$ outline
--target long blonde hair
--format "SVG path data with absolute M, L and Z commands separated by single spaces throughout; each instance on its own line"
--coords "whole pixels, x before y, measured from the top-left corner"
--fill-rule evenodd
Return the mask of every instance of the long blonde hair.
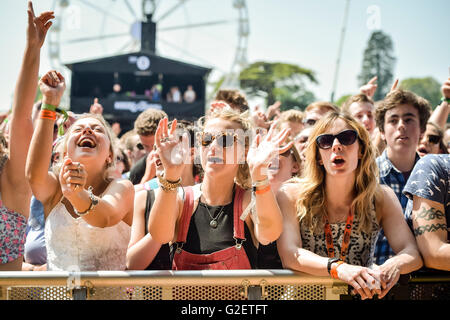
M 90 113 L 85 113 L 77 116 L 77 121 L 81 119 L 88 118 L 93 118 L 97 120 L 102 124 L 105 129 L 105 132 L 110 142 L 110 150 L 112 161 L 107 165 L 105 167 L 103 178 L 105 181 L 109 181 L 113 180 L 112 176 L 114 172 L 115 166 L 115 160 L 119 151 L 118 152 L 117 140 L 110 126 L 103 117 L 102 115 Z M 62 164 L 64 160 L 64 155 L 67 151 L 67 147 L 68 141 L 70 135 L 73 130 L 73 124 L 67 131 L 60 139 L 57 143 L 54 148 L 55 152 L 59 154 L 58 161 L 52 165 L 52 171 L 58 176 L 61 169 Z M 74 124 L 77 122 L 75 120 Z
M 244 154 L 246 158 L 247 153 L 250 143 L 252 131 L 252 125 L 251 121 L 249 117 L 248 111 L 241 113 L 233 109 L 229 106 L 226 106 L 222 108 L 216 108 L 213 112 L 208 115 L 203 117 L 198 120 L 197 124 L 202 132 L 208 122 L 213 119 L 221 119 L 233 122 L 239 124 L 245 135 L 244 139 L 245 154 Z M 245 189 L 250 189 L 252 184 L 250 176 L 249 168 L 246 159 L 245 162 L 240 164 L 235 179 L 236 184 Z
M 351 206 L 355 213 L 355 218 L 359 220 L 361 231 L 368 232 L 373 228 L 372 224 L 374 220 L 372 214 L 374 201 L 379 198 L 378 168 L 375 161 L 375 151 L 372 145 L 369 134 L 365 128 L 360 124 L 349 114 L 336 112 L 331 112 L 316 123 L 309 139 L 311 142 L 308 146 L 306 152 L 306 158 L 301 179 L 296 180 L 299 184 L 299 190 L 298 199 L 296 204 L 298 220 L 305 224 L 311 233 L 318 234 L 323 231 L 326 208 L 325 179 L 326 172 L 323 166 L 319 165 L 319 159 L 320 157 L 316 140 L 317 136 L 324 133 L 328 128 L 332 127 L 337 119 L 342 119 L 352 128 L 358 133 L 358 140 L 360 147 L 360 153 L 361 157 L 355 173 L 355 183 L 354 187 L 356 196 L 353 200 Z

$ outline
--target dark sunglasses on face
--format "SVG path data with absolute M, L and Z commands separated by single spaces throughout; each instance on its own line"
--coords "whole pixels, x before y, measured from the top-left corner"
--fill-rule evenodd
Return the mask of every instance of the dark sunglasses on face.
M 427 139 L 429 143 L 436 144 L 438 144 L 440 142 L 441 138 L 441 136 L 437 135 L 427 135 Z
M 336 137 L 341 144 L 346 146 L 351 145 L 356 141 L 357 137 L 358 136 L 356 130 L 352 130 L 348 129 L 350 130 L 345 130 L 341 132 L 336 135 L 328 134 L 324 134 L 320 135 L 316 138 L 316 142 L 320 149 L 327 149 L 331 148 Z
M 315 123 L 318 121 L 314 119 L 306 119 L 304 122 L 304 124 L 308 126 L 312 126 L 316 124 Z
M 204 148 L 205 147 L 209 146 L 214 140 L 217 140 L 217 144 L 221 147 L 223 148 L 227 148 L 232 146 L 236 140 L 237 136 L 233 133 L 219 133 L 215 135 L 211 134 L 212 133 L 203 132 L 201 135 L 201 140 L 200 138 L 201 144 Z
M 137 143 L 136 146 L 139 150 L 144 150 L 144 145 L 143 147 L 142 143 Z

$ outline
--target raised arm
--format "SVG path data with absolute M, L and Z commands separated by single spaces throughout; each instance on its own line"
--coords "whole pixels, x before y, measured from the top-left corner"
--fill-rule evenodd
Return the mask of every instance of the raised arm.
M 49 199 L 56 194 L 57 189 L 59 186 L 58 179 L 53 173 L 49 171 L 49 167 L 51 159 L 53 139 L 53 132 L 55 120 L 50 117 L 39 117 L 32 139 L 26 165 L 26 176 L 35 197 L 45 205 Z M 59 106 L 60 101 L 65 89 L 65 81 L 63 76 L 55 71 L 49 71 L 40 79 L 40 86 L 43 97 L 43 106 L 46 104 L 54 106 Z
M 26 45 L 21 67 L 15 89 L 10 127 L 9 160 L 5 165 L 2 177 L 2 196 L 6 206 L 10 209 L 27 214 L 29 203 L 22 198 L 30 197 L 30 191 L 29 186 L 25 178 L 25 165 L 30 142 L 33 132 L 33 126 L 31 118 L 33 104 L 36 93 L 40 58 L 40 50 L 44 42 L 46 34 L 52 23 L 50 19 L 54 18 L 53 12 L 44 12 L 36 18 L 31 1 L 28 4 L 28 22 L 26 34 L 27 38 Z M 9 199 L 16 199 L 12 201 Z
M 173 183 L 172 185 L 163 186 L 155 190 L 155 202 L 151 210 L 148 229 L 153 238 L 159 243 L 164 244 L 172 241 L 174 237 L 176 224 L 180 214 L 183 203 L 181 199 L 178 197 L 176 185 L 182 186 L 180 178 L 189 154 L 189 142 L 186 134 L 183 135 L 181 143 L 175 135 L 175 131 L 177 123 L 176 119 L 173 120 L 170 131 L 168 127 L 168 119 L 165 118 L 160 121 L 155 134 L 155 142 L 160 159 L 164 168 L 164 174 L 162 181 Z
M 446 125 L 447 120 L 450 113 L 450 103 L 448 102 L 450 99 L 450 76 L 443 84 L 441 88 L 441 92 L 444 99 L 436 108 L 432 113 L 429 119 L 429 121 L 433 122 L 438 125 L 438 126 L 444 130 Z
M 263 139 L 259 133 L 255 138 L 247 154 L 247 161 L 249 166 L 250 174 L 253 184 L 257 184 L 264 183 L 260 186 L 256 185 L 255 197 L 256 205 L 256 212 L 259 222 L 254 224 L 255 236 L 261 244 L 265 245 L 278 239 L 282 231 L 283 225 L 281 212 L 277 202 L 275 194 L 270 189 L 270 185 L 268 179 L 267 172 L 271 159 L 278 159 L 279 155 L 291 148 L 293 141 L 282 147 L 280 147 L 287 137 L 289 133 L 289 129 L 285 129 L 277 133 L 275 131 L 276 124 L 273 124 Z

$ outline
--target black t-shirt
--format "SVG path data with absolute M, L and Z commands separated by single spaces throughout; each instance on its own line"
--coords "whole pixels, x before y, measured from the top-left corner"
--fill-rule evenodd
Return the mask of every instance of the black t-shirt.
M 163 244 L 155 257 L 152 262 L 149 266 L 147 266 L 146 270 L 172 270 L 172 263 L 170 257 L 170 248 L 169 244 Z M 148 223 L 150 211 L 155 199 L 154 190 L 147 190 L 147 200 L 145 214 L 145 234 L 149 233 L 148 232 Z
M 191 218 L 188 232 L 186 242 L 183 246 L 183 250 L 196 254 L 207 254 L 228 248 L 234 246 L 236 242 L 233 237 L 233 232 L 234 228 L 233 223 L 233 213 L 234 201 L 224 206 L 223 212 L 217 220 L 217 229 L 210 226 L 211 219 L 210 215 L 215 218 L 223 206 L 210 206 L 204 203 L 200 202 Z M 243 245 L 252 269 L 257 269 L 257 250 L 253 243 L 250 231 L 246 223 L 244 223 L 245 236 L 246 240 Z M 170 256 L 173 258 L 173 251 Z
M 146 167 L 146 163 L 148 155 L 149 154 L 147 154 L 137 161 L 130 170 L 129 179 L 132 183 L 133 185 L 140 184 L 141 180 L 145 173 Z

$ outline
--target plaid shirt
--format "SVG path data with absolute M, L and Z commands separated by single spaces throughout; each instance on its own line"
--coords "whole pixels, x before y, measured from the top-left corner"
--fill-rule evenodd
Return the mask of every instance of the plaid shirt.
M 385 150 L 376 160 L 380 173 L 380 183 L 389 186 L 395 193 L 401 204 L 403 211 L 404 216 L 405 214 L 405 210 L 409 199 L 402 193 L 407 181 L 406 181 L 402 172 L 397 169 L 387 157 L 387 151 Z M 379 265 L 383 264 L 386 260 L 395 255 L 395 252 L 390 247 L 382 229 L 381 228 L 374 253 L 375 259 L 375 263 Z M 419 155 L 416 153 L 415 164 L 420 159 Z M 408 217 L 405 216 L 405 220 L 408 221 Z

